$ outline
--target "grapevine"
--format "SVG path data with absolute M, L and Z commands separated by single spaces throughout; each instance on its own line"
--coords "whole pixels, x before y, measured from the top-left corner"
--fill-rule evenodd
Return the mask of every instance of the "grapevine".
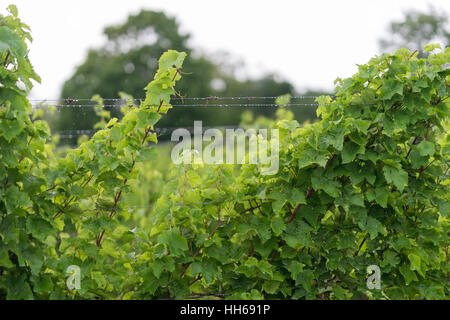
M 224 299 L 449 299 L 449 274 L 448 253 L 450 226 L 449 222 L 448 163 L 449 159 L 448 110 L 450 48 L 439 51 L 436 45 L 427 45 L 428 58 L 418 58 L 417 53 L 403 49 L 374 57 L 351 77 L 336 80 L 336 95 L 317 97 L 319 121 L 301 126 L 289 110 L 289 96 L 279 97 L 277 118 L 255 120 L 280 131 L 279 170 L 275 175 L 263 175 L 255 164 L 231 165 L 180 164 L 172 166 L 166 182 L 160 183 L 161 176 L 153 162 L 157 155 L 155 125 L 171 109 L 170 100 L 176 94 L 175 85 L 181 78 L 185 53 L 169 50 L 161 56 L 157 73 L 145 89 L 145 99 L 139 102 L 121 92 L 121 98 L 130 102 L 122 106 L 123 118 L 111 118 L 99 95 L 91 99 L 99 104 L 95 109 L 101 120 L 96 126 L 96 133 L 62 155 L 56 150 L 48 124 L 34 116 L 28 93 L 34 81 L 41 82 L 29 61 L 27 45 L 32 40 L 29 27 L 19 19 L 16 6 L 10 5 L 8 14 L 0 17 L 0 299 L 140 299 L 213 297 Z M 140 184 L 144 175 L 162 189 L 146 195 L 152 202 L 152 210 L 143 211 L 126 209 L 134 193 L 142 192 Z M 381 273 L 381 290 L 371 290 L 366 286 L 367 266 L 379 266 Z M 81 269 L 81 288 L 69 289 L 66 284 L 68 267 L 76 265 Z

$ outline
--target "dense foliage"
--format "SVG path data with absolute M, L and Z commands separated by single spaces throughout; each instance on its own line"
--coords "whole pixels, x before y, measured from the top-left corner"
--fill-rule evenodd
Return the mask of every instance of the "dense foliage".
M 283 106 L 289 98 L 280 98 L 276 121 L 260 120 L 280 131 L 280 171 L 273 176 L 262 175 L 256 165 L 242 165 L 238 173 L 233 165 L 175 165 L 160 197 L 150 200 L 156 204 L 150 215 L 130 210 L 124 201 L 140 188 L 140 176 L 160 178 L 151 165 L 156 150 L 147 144 L 157 142 L 154 126 L 170 108 L 169 101 L 181 76 L 181 67 L 186 54 L 170 50 L 161 56 L 157 73 L 147 87 L 145 100 L 138 105 L 130 103 L 122 107 L 123 117 L 120 121 L 98 106 L 95 110 L 102 120 L 98 125 L 101 129 L 90 139 L 60 158 L 47 141 L 51 134 L 46 122 L 31 118 L 32 108 L 26 96 L 33 80 L 40 81 L 27 58 L 28 27 L 18 19 L 16 7 L 9 6 L 10 14 L 0 19 L 0 299 L 143 299 L 211 296 L 219 298 L 396 299 L 448 299 L 448 241 L 449 237 L 448 174 L 449 140 L 448 131 L 448 88 L 449 70 L 444 67 L 450 60 L 450 48 L 421 60 L 406 49 L 373 58 L 349 79 L 337 79 L 336 96 L 318 98 L 321 121 L 302 127 Z M 70 291 L 66 286 L 67 268 L 72 265 L 81 267 L 81 288 Z M 368 265 L 381 267 L 381 290 L 369 290 L 366 285 Z M 102 97 L 95 97 L 100 106 Z
M 394 55 L 384 54 L 359 67 L 359 72 L 349 79 L 337 80 L 337 93 L 334 98 L 324 97 L 318 99 L 321 121 L 302 128 L 292 117 L 280 110 L 280 116 L 286 119 L 275 122 L 272 127 L 280 129 L 280 172 L 274 176 L 262 176 L 256 166 L 245 166 L 237 180 L 232 175 L 230 166 L 213 167 L 205 177 L 199 178 L 192 167 L 180 167 L 177 179 L 167 186 L 163 197 L 158 200 L 152 234 L 159 235 L 153 245 L 153 280 L 147 280 L 150 293 L 173 295 L 169 287 L 175 273 L 181 275 L 178 283 L 183 289 L 182 297 L 193 291 L 223 294 L 227 297 L 303 298 L 340 299 L 369 297 L 382 298 L 442 299 L 448 296 L 448 241 L 449 237 L 448 202 L 448 133 L 443 126 L 448 120 L 448 70 L 441 66 L 449 62 L 450 52 L 448 48 L 442 53 L 431 55 L 427 60 L 416 58 L 417 53 L 399 49 Z M 365 280 L 368 265 L 380 266 L 382 274 L 382 291 L 368 291 Z M 178 204 L 212 202 L 207 206 L 196 205 L 185 207 Z M 159 250 L 166 250 L 170 254 L 159 256 Z M 430 46 L 425 49 L 430 52 L 434 47 Z

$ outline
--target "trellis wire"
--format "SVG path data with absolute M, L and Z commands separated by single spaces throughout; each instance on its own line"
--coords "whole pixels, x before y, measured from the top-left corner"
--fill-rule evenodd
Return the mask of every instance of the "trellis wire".
M 223 97 L 219 96 L 197 97 L 172 97 L 171 100 L 183 101 L 184 100 L 202 100 L 206 101 L 217 100 L 245 100 L 268 99 L 276 99 L 284 96 L 227 96 Z M 99 99 L 87 98 L 62 98 L 58 99 L 29 99 L 29 101 L 64 101 L 68 103 L 80 101 L 97 101 L 101 100 L 106 101 L 113 101 L 118 102 L 122 101 L 126 102 L 131 101 L 145 101 L 145 98 L 132 98 L 128 99 L 124 98 L 103 98 Z M 290 99 L 315 99 L 324 95 L 297 95 L 295 96 L 290 96 Z
M 175 108 L 182 107 L 317 107 L 320 105 L 317 103 L 288 103 L 284 104 L 268 103 L 233 104 L 208 104 L 205 103 L 201 104 L 178 104 L 170 105 L 172 104 L 160 105 L 144 105 L 139 107 L 171 107 Z M 55 105 L 56 111 L 65 108 L 90 108 L 94 107 L 107 108 L 117 108 L 126 107 L 127 105 L 109 104 L 105 104 L 101 105 L 93 104 L 61 105 Z M 353 104 L 344 104 L 347 105 L 361 106 L 364 105 L 374 105 L 377 103 L 355 103 Z M 345 105 L 343 104 L 329 103 L 327 104 L 319 104 L 322 105 Z M 49 107 L 47 106 L 33 105 L 36 107 Z M 133 105 L 128 105 L 130 107 L 138 107 Z
M 174 104 L 152 105 L 154 104 L 140 105 L 139 107 L 171 107 L 175 108 L 182 107 L 281 107 L 317 107 L 320 103 L 302 103 L 298 102 L 280 103 L 221 103 L 216 101 L 239 101 L 246 100 L 250 101 L 257 100 L 263 100 L 283 98 L 283 96 L 232 96 L 228 97 L 212 96 L 206 97 L 171 97 L 169 101 L 182 101 L 182 103 Z M 128 99 L 122 98 L 103 98 L 99 99 L 93 98 L 67 98 L 63 99 L 31 99 L 33 107 L 46 107 L 53 106 L 58 111 L 64 108 L 89 108 L 96 107 L 105 108 L 138 107 L 135 103 L 136 102 L 142 103 L 146 99 L 140 98 L 132 98 Z M 289 97 L 290 101 L 295 100 L 311 100 L 325 95 L 298 95 Z M 190 101 L 205 101 L 202 103 L 184 103 L 185 100 Z M 359 103 L 356 105 L 371 105 L 376 103 Z M 337 103 L 329 103 L 321 105 L 334 105 Z M 107 103 L 98 104 L 99 101 L 106 101 Z M 210 103 L 210 101 L 215 101 L 215 103 Z M 94 104 L 88 102 L 98 102 Z M 54 103 L 47 104 L 49 101 Z M 336 98 L 335 95 L 330 97 Z
M 64 130 L 55 132 L 52 134 L 58 135 L 62 139 L 69 139 L 77 137 L 83 135 L 89 135 L 94 134 L 102 129 L 94 130 L 96 129 L 82 129 L 78 130 L 76 129 L 74 130 Z M 191 133 L 194 133 L 195 127 L 156 127 L 152 130 L 158 134 L 165 135 L 170 134 L 174 131 L 181 128 L 187 130 Z M 217 129 L 221 130 L 226 129 L 239 129 L 243 126 L 202 126 L 202 133 L 209 129 Z M 268 129 L 266 128 L 257 128 L 260 129 Z
M 269 201 L 265 199 L 254 198 L 250 199 L 243 199 L 239 200 L 233 199 L 234 200 L 210 201 L 203 202 L 187 203 L 183 203 L 179 202 L 174 204 L 178 207 L 192 206 L 197 205 L 204 206 L 235 202 L 254 201 L 258 203 L 257 201 L 261 201 L 261 203 L 267 202 Z M 102 208 L 88 209 L 82 210 L 85 211 L 93 211 L 106 210 L 108 211 L 113 209 L 118 210 L 127 210 L 128 212 L 132 212 L 136 209 L 149 209 L 154 207 L 156 205 L 149 205 L 147 206 L 133 206 L 123 207 L 119 206 L 115 208 L 110 208 L 106 207 Z

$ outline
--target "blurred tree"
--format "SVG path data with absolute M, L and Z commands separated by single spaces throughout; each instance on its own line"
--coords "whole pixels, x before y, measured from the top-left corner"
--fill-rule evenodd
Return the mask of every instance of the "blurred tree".
M 193 51 L 188 42 L 190 36 L 181 34 L 177 21 L 161 12 L 143 10 L 136 15 L 130 15 L 125 23 L 105 28 L 104 33 L 108 40 L 100 49 L 91 49 L 88 53 L 86 60 L 78 67 L 72 77 L 64 83 L 60 98 L 88 98 L 97 93 L 106 98 L 117 98 L 120 90 L 139 98 L 144 96 L 144 88 L 151 79 L 157 68 L 157 60 L 162 53 L 168 49 L 172 49 L 188 52 L 188 57 L 182 70 L 187 73 L 177 85 L 177 89 L 182 96 L 193 97 L 222 96 L 275 96 L 287 93 L 293 93 L 294 89 L 290 83 L 278 80 L 274 75 L 267 75 L 259 79 L 242 81 L 237 80 L 231 69 Z M 172 109 L 159 125 L 172 126 L 192 126 L 194 120 L 203 120 L 206 125 L 238 125 L 242 108 L 194 107 L 184 107 Z M 94 112 L 88 108 L 64 108 L 56 119 L 50 120 L 53 131 L 90 129 L 97 120 Z M 274 112 L 273 107 L 255 112 L 269 115 Z M 118 112 L 112 107 L 111 112 L 113 116 L 118 116 Z
M 389 36 L 386 38 L 378 40 L 381 50 L 391 52 L 403 47 L 407 48 L 410 50 L 418 50 L 421 57 L 424 57 L 423 46 L 431 42 L 439 42 L 444 46 L 448 46 L 450 43 L 450 34 L 447 23 L 448 21 L 448 16 L 446 12 L 439 12 L 431 6 L 427 13 L 412 10 L 405 12 L 405 18 L 401 21 L 392 21 L 388 28 Z

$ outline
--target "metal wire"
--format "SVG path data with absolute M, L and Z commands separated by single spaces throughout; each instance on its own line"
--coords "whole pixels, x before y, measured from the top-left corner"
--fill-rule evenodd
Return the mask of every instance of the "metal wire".
M 184 107 L 219 107 L 223 108 L 236 107 L 293 107 L 316 107 L 320 105 L 317 103 L 289 103 L 285 104 L 267 103 L 255 103 L 241 104 L 237 103 L 231 104 L 216 104 L 218 103 L 210 104 L 203 103 L 201 104 L 190 104 L 158 105 L 145 105 L 139 107 L 171 107 L 175 108 Z M 93 104 L 81 104 L 73 105 L 62 104 L 54 106 L 56 110 L 60 110 L 66 108 L 90 108 L 94 107 L 107 108 L 116 108 L 125 107 L 125 105 L 111 104 L 105 104 L 101 105 Z M 373 105 L 376 103 L 358 103 L 356 104 L 345 104 L 348 105 Z M 338 105 L 335 103 L 330 103 L 328 104 L 320 104 L 323 105 Z M 50 107 L 48 106 L 39 106 L 42 107 Z
M 83 135 L 89 135 L 94 134 L 102 129 L 97 130 L 93 129 L 83 129 L 81 130 L 64 130 L 55 132 L 52 134 L 58 135 L 60 139 L 71 139 Z M 160 135 L 165 135 L 170 134 L 174 131 L 181 128 L 187 130 L 191 133 L 194 133 L 195 127 L 157 127 L 152 130 Z M 240 126 L 202 126 L 202 132 L 203 132 L 209 129 L 236 129 L 243 128 Z M 257 129 L 263 129 L 262 127 Z
M 249 201 L 253 201 L 257 202 L 258 201 L 267 202 L 270 200 L 261 199 L 257 198 L 259 199 L 243 199 L 239 200 L 233 199 L 234 200 L 212 201 L 205 202 L 185 203 L 175 203 L 176 206 L 181 207 L 197 205 L 205 206 L 209 205 L 213 205 L 226 203 L 237 202 Z M 154 205 L 144 206 L 133 206 L 123 207 L 119 206 L 115 208 L 105 208 L 87 209 L 82 211 L 89 211 L 110 210 L 114 209 L 117 210 L 126 210 L 130 212 L 134 211 L 136 209 L 149 209 L 153 207 L 154 207 Z
M 208 97 L 172 97 L 171 100 L 202 100 L 206 101 L 217 100 L 245 100 L 268 99 L 276 99 L 284 96 L 227 96 L 223 97 L 219 96 L 210 96 Z M 121 98 L 103 98 L 99 99 L 87 98 L 67 98 L 61 99 L 29 99 L 29 101 L 63 101 L 66 103 L 70 103 L 80 101 L 97 101 L 101 100 L 106 101 L 122 101 L 126 102 L 131 101 L 144 101 L 146 98 L 133 98 L 129 99 Z M 298 95 L 296 96 L 290 96 L 290 99 L 315 99 L 324 95 Z
M 95 133 L 103 129 L 75 129 L 73 130 L 63 130 L 55 132 L 54 134 L 86 134 Z M 155 132 L 170 132 L 177 129 L 181 128 L 186 129 L 189 131 L 193 131 L 196 127 L 188 126 L 190 127 L 182 127 L 176 126 L 178 127 L 157 127 L 152 130 Z M 204 131 L 208 129 L 236 129 L 241 128 L 243 127 L 237 126 L 202 126 L 202 130 Z
M 97 107 L 104 108 L 139 107 L 171 107 L 175 108 L 182 107 L 223 107 L 221 108 L 237 107 L 317 107 L 320 103 L 308 103 L 292 102 L 292 100 L 311 100 L 325 95 L 298 95 L 289 97 L 291 102 L 285 104 L 269 103 L 220 103 L 220 101 L 238 101 L 249 100 L 247 101 L 275 99 L 281 98 L 284 96 L 235 96 L 223 97 L 219 96 L 197 97 L 172 97 L 170 101 L 182 101 L 182 103 L 175 104 L 153 105 L 142 105 L 138 106 L 133 103 L 138 102 L 142 103 L 146 99 L 140 98 L 125 99 L 123 98 L 102 98 L 101 100 L 108 102 L 100 105 L 98 103 L 94 104 L 88 102 L 99 102 L 100 99 L 86 98 L 47 99 L 30 99 L 34 107 L 46 108 L 52 105 L 59 111 L 64 108 L 88 108 Z M 187 101 L 203 101 L 203 103 L 184 103 L 185 99 Z M 360 103 L 357 105 L 370 105 L 375 103 Z M 321 105 L 336 105 L 334 103 Z M 48 102 L 55 102 L 52 104 L 45 104 Z M 209 103 L 214 100 L 216 103 Z

